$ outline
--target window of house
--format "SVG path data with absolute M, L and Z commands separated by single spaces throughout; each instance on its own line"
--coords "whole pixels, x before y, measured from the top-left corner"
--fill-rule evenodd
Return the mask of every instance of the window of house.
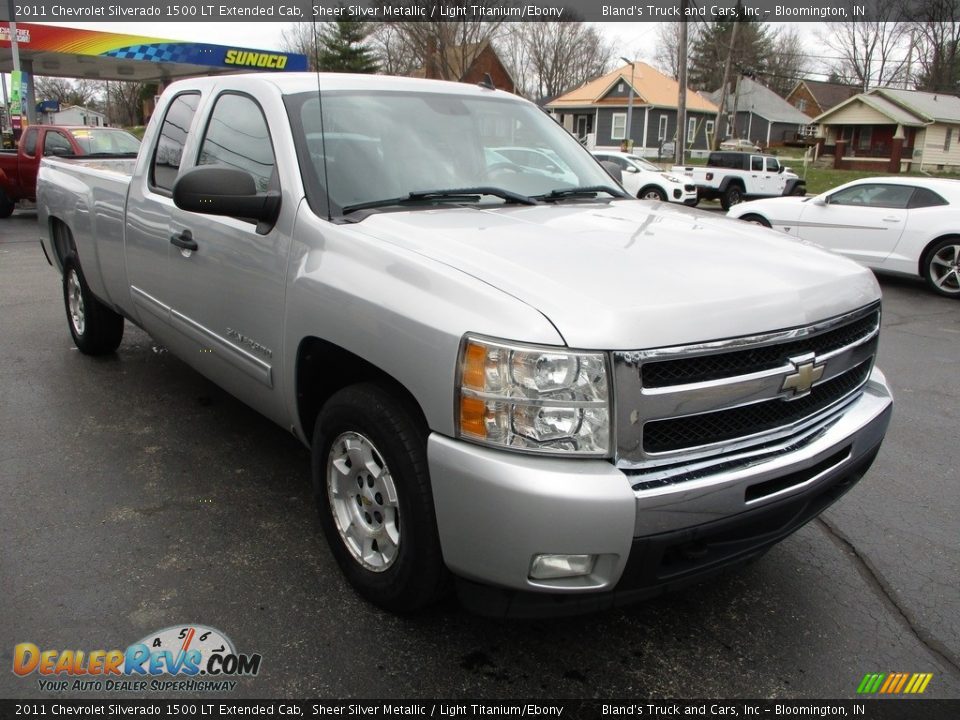
M 177 177 L 180 166 L 183 149 L 191 124 L 200 100 L 200 93 L 183 93 L 175 98 L 168 107 L 160 132 L 150 171 L 150 184 L 153 189 L 169 193 Z
M 624 91 L 624 82 L 619 82 L 617 88 L 617 92 L 619 93 L 623 93 Z
M 688 145 L 694 142 L 696 134 L 696 118 L 689 118 L 688 123 L 687 136 L 686 140 Z
M 659 118 L 658 135 L 658 140 L 665 140 L 667 137 L 667 130 L 668 120 L 667 116 L 664 115 Z
M 271 189 L 275 171 L 275 157 L 267 124 L 261 109 L 253 99 L 247 96 L 229 93 L 220 96 L 217 100 L 210 118 L 200 151 L 197 165 L 214 164 L 225 165 L 245 170 L 253 176 L 259 193 Z
M 858 149 L 862 150 L 866 150 L 870 149 L 872 142 L 872 127 L 867 126 L 860 128 L 858 144 Z
M 807 103 L 805 99 L 801 98 L 797 102 L 796 106 L 799 111 L 804 112 L 806 109 Z
M 615 140 L 621 140 L 626 138 L 626 113 L 614 113 L 612 116 L 612 125 L 611 138 Z
M 705 131 L 707 136 L 713 136 L 714 132 L 715 125 L 715 121 L 711 120 L 707 120 L 705 124 Z
M 944 152 L 949 152 L 950 148 L 952 136 L 952 127 L 947 127 L 946 131 L 943 149 Z

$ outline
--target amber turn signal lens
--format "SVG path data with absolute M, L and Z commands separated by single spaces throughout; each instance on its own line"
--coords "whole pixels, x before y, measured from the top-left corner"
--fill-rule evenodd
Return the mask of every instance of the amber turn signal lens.
M 487 353 L 487 348 L 481 345 L 473 343 L 468 343 L 465 349 L 463 360 L 462 382 L 463 386 L 472 389 L 482 391 L 485 385 L 485 377 Z
M 486 404 L 484 400 L 472 397 L 461 397 L 460 404 L 460 432 L 466 435 L 481 439 L 486 437 L 486 426 L 485 422 Z

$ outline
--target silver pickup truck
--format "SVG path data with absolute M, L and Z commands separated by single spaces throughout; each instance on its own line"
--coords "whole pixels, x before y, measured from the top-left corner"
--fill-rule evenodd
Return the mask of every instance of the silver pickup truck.
M 484 86 L 372 76 L 292 74 L 236 76 L 181 81 L 165 89 L 135 162 L 44 159 L 37 192 L 43 249 L 61 274 L 69 329 L 79 349 L 95 355 L 118 349 L 126 320 L 138 325 L 195 369 L 291 432 L 312 450 L 312 472 L 321 523 L 337 562 L 358 592 L 384 607 L 401 613 L 425 606 L 456 586 L 464 603 L 482 612 L 513 615 L 575 612 L 610 606 L 683 586 L 759 555 L 822 511 L 858 481 L 873 461 L 889 422 L 892 400 L 876 360 L 881 296 L 873 274 L 855 264 L 761 228 L 681 207 L 630 198 L 571 136 L 533 104 Z M 501 146 L 543 149 L 567 166 L 567 180 L 504 160 Z

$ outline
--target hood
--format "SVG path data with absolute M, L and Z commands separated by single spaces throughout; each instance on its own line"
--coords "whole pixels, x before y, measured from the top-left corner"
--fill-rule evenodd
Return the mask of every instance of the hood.
M 566 203 L 528 207 L 512 206 L 489 209 L 462 207 L 373 214 L 351 228 L 443 263 L 479 279 L 539 310 L 554 324 L 569 346 L 584 349 L 643 349 L 727 338 L 800 326 L 853 310 L 879 298 L 880 291 L 872 274 L 855 263 L 760 227 L 682 206 L 628 200 L 605 203 Z

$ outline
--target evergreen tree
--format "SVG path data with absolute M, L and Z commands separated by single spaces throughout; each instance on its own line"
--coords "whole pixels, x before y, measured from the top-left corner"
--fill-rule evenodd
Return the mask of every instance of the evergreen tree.
M 738 73 L 762 76 L 769 71 L 769 59 L 773 53 L 773 39 L 766 24 L 741 18 L 740 20 L 723 20 L 714 22 L 703 28 L 694 41 L 690 50 L 689 81 L 690 87 L 697 90 L 712 92 L 721 86 L 734 21 L 740 23 L 732 59 L 732 76 L 736 77 Z
M 377 64 L 372 51 L 363 43 L 370 31 L 365 22 L 351 20 L 340 20 L 327 24 L 321 35 L 318 62 L 320 70 L 331 72 L 360 73 L 376 73 Z

